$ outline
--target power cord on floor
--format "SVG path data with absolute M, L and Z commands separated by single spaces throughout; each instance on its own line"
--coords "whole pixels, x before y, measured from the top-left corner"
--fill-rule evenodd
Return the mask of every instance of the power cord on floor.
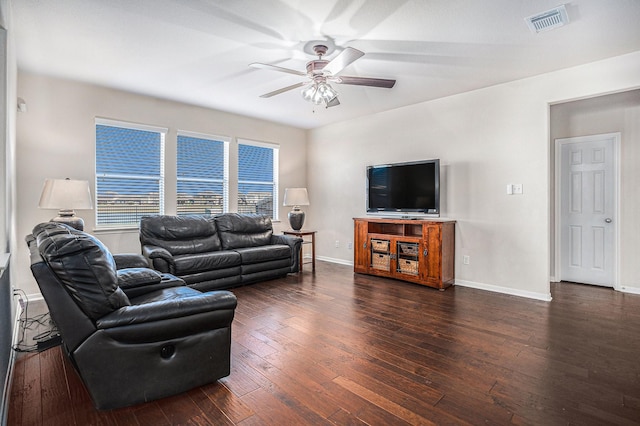
M 19 300 L 22 310 L 19 322 L 20 334 L 20 338 L 16 344 L 12 346 L 13 351 L 24 353 L 38 352 L 58 344 L 60 338 L 59 333 L 55 324 L 51 319 L 49 312 L 37 315 L 33 317 L 29 317 L 28 312 L 29 304 L 29 300 L 25 292 L 19 288 L 13 291 L 21 294 Z M 36 342 L 30 345 L 26 340 L 27 331 L 33 331 L 39 327 L 46 327 L 48 329 L 32 337 L 32 340 Z

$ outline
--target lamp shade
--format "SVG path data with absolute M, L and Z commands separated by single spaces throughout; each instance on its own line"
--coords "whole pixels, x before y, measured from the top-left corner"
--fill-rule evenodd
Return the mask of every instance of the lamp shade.
M 285 191 L 283 206 L 296 206 L 309 205 L 308 193 L 306 188 L 286 188 Z
M 77 209 L 81 210 L 86 209 L 93 209 L 93 205 L 88 181 L 84 180 L 58 179 L 45 179 L 43 188 L 38 207 L 45 209 L 65 209 L 72 210 Z

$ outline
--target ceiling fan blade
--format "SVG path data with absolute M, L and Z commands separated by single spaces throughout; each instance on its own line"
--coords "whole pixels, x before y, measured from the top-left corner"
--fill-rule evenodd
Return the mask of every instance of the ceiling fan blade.
M 396 80 L 386 79 L 373 78 L 361 77 L 345 76 L 341 76 L 335 79 L 335 83 L 342 84 L 355 85 L 376 87 L 385 88 L 391 88 L 395 86 Z
M 262 95 L 259 97 L 263 98 L 267 98 L 286 92 L 303 86 L 309 83 L 307 82 L 301 82 L 293 85 L 282 88 Z
M 287 68 L 266 64 L 260 63 L 252 63 L 248 66 L 255 68 L 269 70 L 282 72 L 301 76 L 305 76 L 308 75 L 304 72 Z
M 326 106 L 327 108 L 335 106 L 340 105 L 340 102 L 337 97 L 336 97 L 326 104 Z
M 353 62 L 365 54 L 361 51 L 354 48 L 347 47 L 337 56 L 326 65 L 322 70 L 328 72 L 332 75 L 336 75 Z

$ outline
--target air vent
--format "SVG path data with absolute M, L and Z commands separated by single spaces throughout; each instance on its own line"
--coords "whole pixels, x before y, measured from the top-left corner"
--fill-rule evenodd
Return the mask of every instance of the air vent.
M 564 4 L 553 9 L 525 18 L 525 20 L 528 26 L 533 33 L 538 33 L 560 27 L 566 25 L 569 21 L 568 15 Z

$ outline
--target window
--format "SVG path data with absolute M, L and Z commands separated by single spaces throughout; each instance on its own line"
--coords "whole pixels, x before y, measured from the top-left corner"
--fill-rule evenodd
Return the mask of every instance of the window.
M 179 132 L 177 142 L 177 215 L 184 215 L 196 214 L 201 215 L 207 215 L 223 213 L 228 211 L 228 174 L 229 140 L 225 138 L 215 137 L 184 132 Z
M 240 140 L 238 147 L 238 213 L 266 214 L 276 220 L 278 215 L 278 205 L 277 201 L 278 187 L 278 167 L 279 147 L 276 145 L 244 140 Z
M 100 119 L 96 119 L 96 223 L 98 228 L 137 227 L 141 217 L 145 215 L 164 214 L 164 141 L 166 130 L 149 126 L 130 124 Z

